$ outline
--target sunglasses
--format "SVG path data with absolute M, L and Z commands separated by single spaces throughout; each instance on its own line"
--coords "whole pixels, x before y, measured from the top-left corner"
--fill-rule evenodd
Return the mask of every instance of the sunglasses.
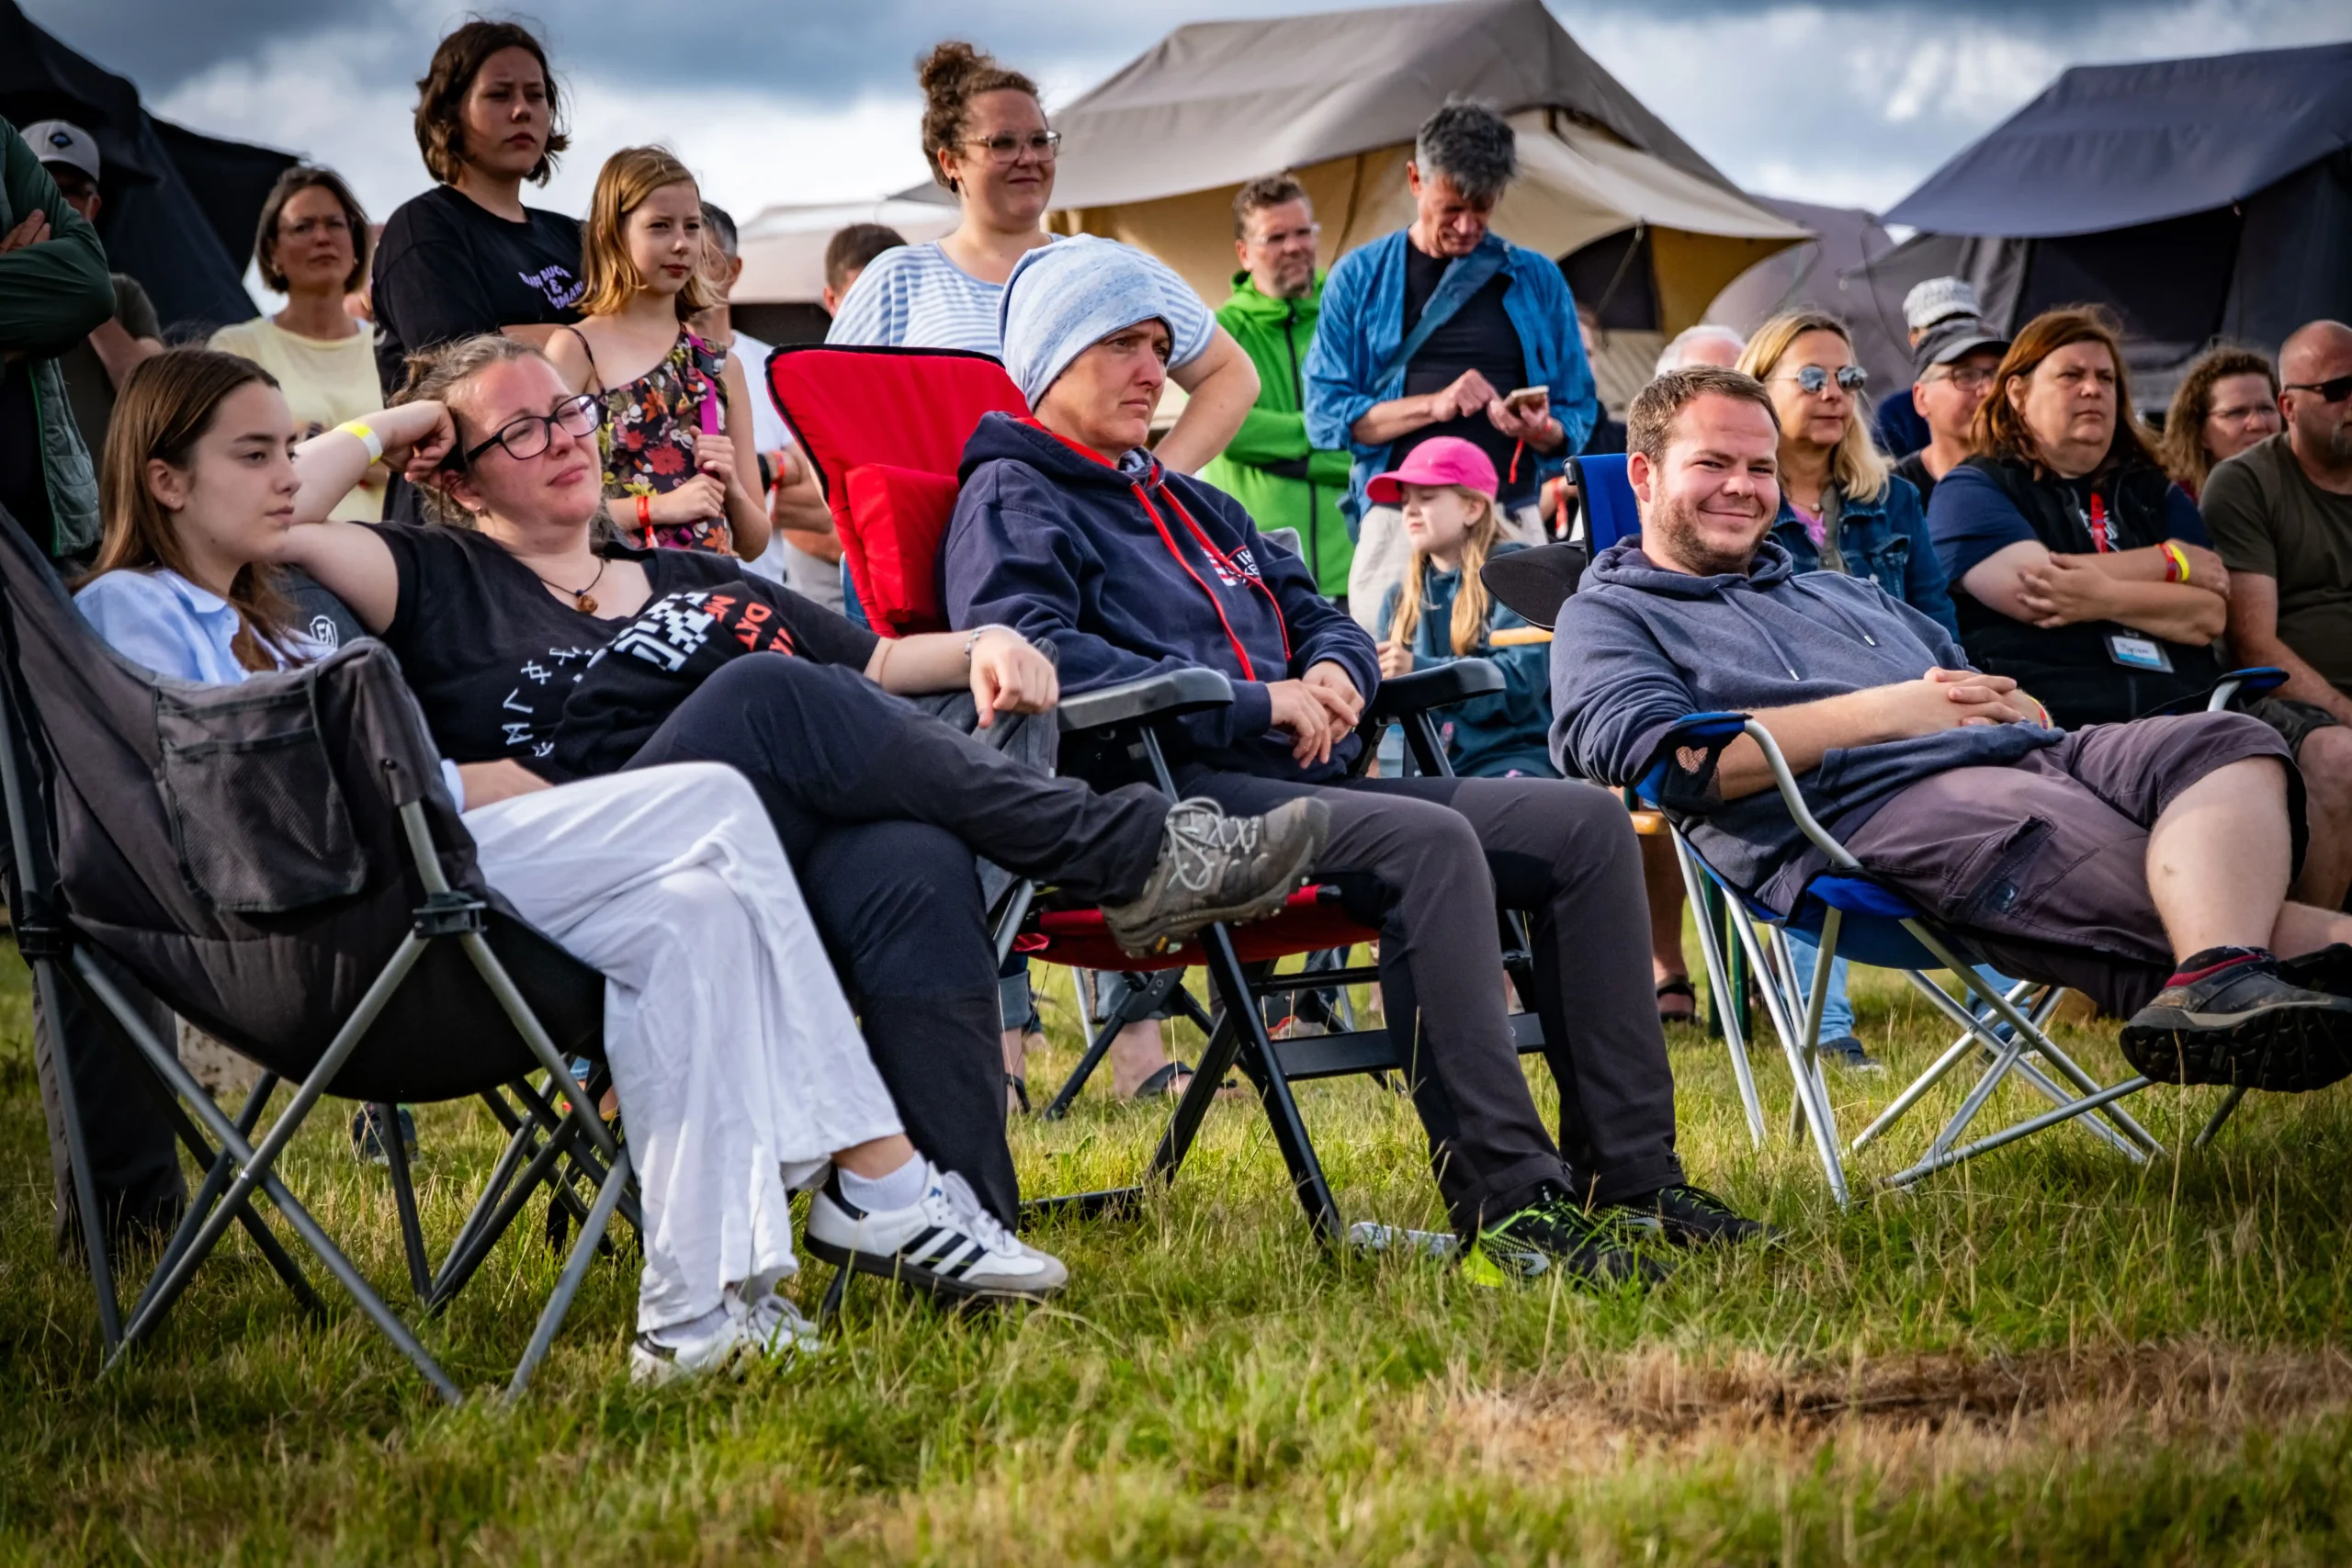
M 2311 390 L 2316 392 L 2324 401 L 2331 404 L 2343 401 L 2348 397 L 2352 397 L 2352 375 L 2335 377 L 2325 381 L 2312 383 L 2287 383 L 2283 390 Z
M 1778 378 L 1794 381 L 1807 395 L 1818 395 L 1824 391 L 1832 378 L 1832 373 L 1818 366 L 1804 366 L 1792 376 Z M 1833 376 L 1839 389 L 1850 393 L 1860 392 L 1866 385 L 1869 378 L 1866 369 L 1859 366 L 1849 365 L 1838 368 Z
M 604 421 L 603 402 L 593 395 L 583 393 L 564 400 L 547 415 L 518 415 L 481 444 L 454 456 L 447 467 L 460 469 L 469 466 L 494 446 L 502 448 L 514 460 L 530 460 L 545 453 L 551 443 L 553 430 L 559 427 L 574 437 L 583 437 L 596 431 Z

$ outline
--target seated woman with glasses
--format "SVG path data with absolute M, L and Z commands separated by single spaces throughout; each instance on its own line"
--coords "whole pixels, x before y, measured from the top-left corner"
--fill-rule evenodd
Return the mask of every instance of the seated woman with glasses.
M 1769 319 L 1751 335 L 1736 367 L 1766 385 L 1779 424 L 1780 512 L 1769 536 L 1788 550 L 1798 572 L 1826 570 L 1874 581 L 1884 591 L 1957 636 L 1953 607 L 1914 485 L 1894 473 L 1873 437 L 1864 390 L 1868 374 L 1856 361 L 1849 329 L 1837 317 L 1815 311 L 1795 311 Z M 1856 1037 L 1845 959 L 1834 960 L 1819 1034 L 1826 1060 L 1853 1071 L 1883 1071 Z M 1800 933 L 1790 933 L 1800 984 L 1809 992 L 1818 948 Z
M 444 755 L 560 781 L 688 761 L 724 762 L 747 776 L 775 825 L 820 933 L 855 1001 L 867 1045 L 917 1147 L 969 1184 L 997 1221 L 1017 1218 L 1019 1193 L 1004 1131 L 996 956 L 974 856 L 1102 903 L 1114 932 L 1132 945 L 1280 906 L 1320 841 L 1312 814 L 1234 820 L 1142 788 L 1106 796 L 1031 768 L 888 694 L 970 692 L 981 725 L 1052 706 L 1058 689 L 1051 662 L 1004 626 L 887 639 L 708 552 L 599 544 L 598 400 L 572 390 L 543 355 L 507 337 L 484 335 L 415 356 L 401 400 L 375 428 L 331 433 L 304 453 L 305 471 L 333 459 L 355 479 L 380 446 L 413 454 L 404 469 L 439 519 L 433 525 L 320 524 L 306 493 L 277 558 L 307 569 L 395 651 Z
M 2190 364 L 2173 397 L 2156 450 L 2167 474 L 2193 500 L 2199 500 L 2214 466 L 2279 433 L 2284 424 L 2278 409 L 2279 383 L 2273 366 L 2262 354 L 2224 344 L 2208 351 Z

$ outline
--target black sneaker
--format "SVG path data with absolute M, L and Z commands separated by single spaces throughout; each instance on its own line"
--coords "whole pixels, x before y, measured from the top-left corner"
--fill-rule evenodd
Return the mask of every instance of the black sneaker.
M 1274 914 L 1301 884 L 1328 842 L 1329 812 L 1324 801 L 1303 796 L 1261 817 L 1230 817 L 1213 801 L 1196 798 L 1178 802 L 1168 813 L 1161 852 L 1140 895 L 1126 903 L 1102 906 L 1106 925 L 1125 951 L 1138 955 L 1165 952 L 1210 922 L 1255 920 Z
M 1562 1189 L 1548 1186 L 1536 1201 L 1481 1232 L 1464 1256 L 1463 1273 L 1471 1283 L 1491 1287 L 1538 1280 L 1556 1269 L 1577 1283 L 1608 1287 L 1630 1280 L 1645 1286 L 1664 1280 L 1671 1270 L 1665 1263 L 1634 1250 L 1622 1226 L 1588 1212 Z
M 1886 1069 L 1883 1062 L 1869 1054 L 1860 1040 L 1850 1034 L 1822 1042 L 1817 1048 L 1825 1064 L 1843 1073 L 1857 1075 L 1883 1075 Z
M 384 1140 L 384 1129 L 378 1113 L 379 1108 L 372 1103 L 363 1103 L 354 1115 L 351 1131 L 355 1157 L 366 1163 L 380 1167 L 390 1166 L 389 1152 Z M 403 1153 L 413 1157 L 417 1145 L 414 1119 L 409 1108 L 403 1105 L 395 1108 L 395 1120 Z
M 2136 1071 L 2161 1082 L 2242 1086 L 2278 1092 L 2302 1092 L 2324 1087 L 2352 1074 L 2352 998 L 2303 987 L 2289 981 L 2275 960 L 2238 961 L 2186 984 L 2169 985 L 2123 1027 L 2119 1043 Z
M 1619 1217 L 1655 1231 L 1665 1241 L 1684 1247 L 1776 1239 L 1781 1233 L 1767 1224 L 1743 1216 L 1713 1193 L 1687 1183 L 1679 1183 L 1648 1195 L 1611 1205 L 1601 1213 L 1603 1218 Z

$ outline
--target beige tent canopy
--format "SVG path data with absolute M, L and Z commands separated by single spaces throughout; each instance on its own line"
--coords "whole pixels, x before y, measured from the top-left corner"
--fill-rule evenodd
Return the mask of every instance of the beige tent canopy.
M 1322 225 L 1323 262 L 1411 220 L 1404 169 L 1419 123 L 1451 97 L 1474 97 L 1503 108 L 1518 130 L 1522 175 L 1498 209 L 1495 227 L 1511 240 L 1558 257 L 1629 229 L 1645 231 L 1659 328 L 1668 334 L 1697 321 L 1716 293 L 1753 263 L 1811 234 L 1749 199 L 1586 55 L 1538 0 L 1456 0 L 1453 2 L 1183 27 L 1053 117 L 1064 138 L 1055 190 L 1054 228 L 1114 236 L 1167 259 L 1210 301 L 1224 299 L 1233 269 L 1230 202 L 1240 184 L 1287 168 L 1308 188 Z

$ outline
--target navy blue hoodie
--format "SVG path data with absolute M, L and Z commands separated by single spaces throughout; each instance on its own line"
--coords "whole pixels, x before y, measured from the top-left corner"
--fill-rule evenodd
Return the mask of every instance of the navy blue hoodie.
M 961 489 L 941 554 L 944 602 L 956 628 L 1000 623 L 1055 649 L 1062 685 L 1076 694 L 1172 669 L 1205 667 L 1226 673 L 1237 693 L 1231 707 L 1186 716 L 1171 758 L 1227 771 L 1313 783 L 1338 778 L 1358 748 L 1351 736 L 1322 765 L 1302 769 L 1291 758 L 1289 736 L 1272 728 L 1268 682 L 1296 677 L 1318 660 L 1338 663 L 1369 700 L 1378 682 L 1377 650 L 1366 632 L 1322 596 L 1304 562 L 1264 543 L 1246 510 L 1203 480 L 1167 472 L 1145 452 L 1130 452 L 1117 468 L 1030 423 L 993 412 L 985 416 L 966 447 L 959 475 Z
M 1650 766 L 1669 727 L 1694 713 L 1783 707 L 1920 678 L 1931 668 L 1973 668 L 1951 632 L 1865 578 L 1793 570 L 1790 553 L 1769 538 L 1760 544 L 1748 573 L 1699 577 L 1656 568 L 1630 538 L 1596 558 L 1562 609 L 1552 647 L 1553 756 L 1566 773 L 1616 785 L 1633 784 Z M 2012 724 L 1960 728 L 1915 738 L 1827 751 L 1817 767 L 1796 779 L 1810 810 L 1835 833 L 1849 833 L 1900 789 L 1951 768 L 2007 764 L 2061 739 L 2058 730 Z M 1722 806 L 1691 827 L 1692 846 L 1730 879 L 1785 912 L 1823 858 L 1803 838 L 1776 790 L 1768 789 Z

